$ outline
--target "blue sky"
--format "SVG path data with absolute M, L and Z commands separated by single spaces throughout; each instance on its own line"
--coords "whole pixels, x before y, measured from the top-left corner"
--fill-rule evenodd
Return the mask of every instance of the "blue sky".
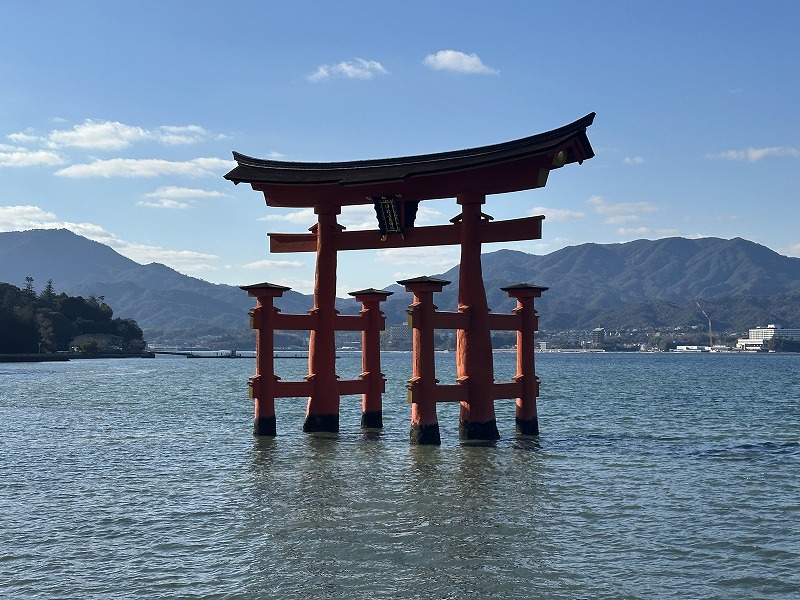
M 260 193 L 221 178 L 233 166 L 231 152 L 292 161 L 342 161 L 447 151 L 507 141 L 553 129 L 594 111 L 598 114 L 588 134 L 597 155 L 589 161 L 553 172 L 545 189 L 489 197 L 484 211 L 499 219 L 545 214 L 542 240 L 503 245 L 539 255 L 585 242 L 611 243 L 676 236 L 745 237 L 789 256 L 800 256 L 800 79 L 798 75 L 800 2 L 540 2 L 536 1 L 270 2 L 148 1 L 114 2 L 6 0 L 0 8 L 0 231 L 62 227 L 107 244 L 140 263 L 159 262 L 208 281 L 238 285 L 268 280 L 308 293 L 313 283 L 313 255 L 268 253 L 267 232 L 305 231 L 315 220 L 308 212 L 267 208 Z M 401 278 L 442 272 L 457 263 L 457 247 L 399 251 L 364 251 L 339 254 L 339 294 L 366 287 L 383 287 Z M 442 224 L 459 212 L 453 199 L 424 203 L 418 219 L 425 224 Z M 350 229 L 375 227 L 370 208 L 343 212 L 340 221 Z

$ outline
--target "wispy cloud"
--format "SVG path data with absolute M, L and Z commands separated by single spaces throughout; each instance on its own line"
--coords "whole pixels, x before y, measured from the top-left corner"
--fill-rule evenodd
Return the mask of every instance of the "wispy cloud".
M 372 204 L 365 205 L 343 206 L 341 214 L 337 218 L 337 222 L 352 231 L 377 229 L 378 225 L 375 210 Z M 318 220 L 311 207 L 283 212 L 271 212 L 259 218 L 260 221 L 289 223 L 309 227 Z M 443 220 L 444 215 L 439 210 L 420 205 L 416 216 L 415 225 L 419 226 Z
M 192 205 L 184 201 L 200 198 L 212 198 L 225 196 L 220 192 L 216 191 L 174 186 L 165 186 L 144 195 L 145 198 L 152 198 L 155 200 L 140 200 L 137 205 L 153 208 L 178 209 L 187 209 Z
M 528 210 L 528 216 L 535 216 L 544 215 L 547 221 L 574 221 L 582 219 L 586 216 L 583 212 L 564 209 L 545 207 L 534 207 Z
M 316 71 L 306 78 L 312 82 L 317 82 L 333 78 L 359 79 L 363 80 L 372 78 L 375 74 L 387 74 L 388 72 L 379 61 L 369 60 L 358 58 L 353 61 L 345 61 L 334 64 L 324 64 L 319 66 Z
M 800 242 L 792 244 L 782 249 L 782 253 L 788 256 L 796 257 L 800 257 Z
M 127 242 L 115 238 L 111 243 L 105 242 L 120 253 L 142 264 L 148 264 L 152 262 L 162 263 L 184 273 L 191 273 L 210 272 L 218 270 L 217 262 L 221 258 L 217 255 L 185 250 L 174 250 L 152 245 Z
M 187 145 L 201 142 L 208 137 L 208 133 L 204 128 L 194 125 L 186 126 L 162 126 L 151 133 L 154 139 L 166 145 Z
M 370 205 L 362 205 L 342 207 L 342 213 L 338 221 L 349 230 L 368 230 L 377 228 L 377 221 L 374 206 Z
M 0 167 L 12 167 L 49 166 L 57 166 L 65 163 L 65 161 L 61 156 L 54 152 L 46 150 L 30 150 L 7 146 L 0 146 Z
M 643 219 L 640 213 L 646 213 L 655 212 L 659 210 L 657 206 L 648 202 L 620 203 L 607 202 L 602 196 L 591 196 L 587 202 L 592 205 L 596 213 L 605 217 L 603 223 L 610 224 L 615 224 L 630 223 L 639 221 Z
M 223 197 L 223 193 L 216 191 L 193 188 L 189 188 L 174 186 L 165 186 L 157 189 L 153 192 L 145 194 L 145 197 L 152 198 L 184 199 L 188 198 L 200 198 Z
M 100 177 L 104 178 L 119 177 L 155 177 L 165 175 L 178 175 L 191 177 L 216 176 L 236 166 L 233 161 L 216 158 L 198 158 L 187 161 L 170 161 L 162 159 L 134 159 L 117 158 L 105 160 L 96 160 L 90 163 L 75 164 L 56 171 L 56 175 L 73 178 L 87 178 Z
M 70 129 L 52 130 L 49 134 L 42 136 L 29 131 L 9 134 L 8 138 L 17 143 L 24 144 L 38 143 L 50 149 L 67 148 L 74 148 L 98 150 L 118 150 L 126 148 L 137 142 L 148 141 L 156 141 L 169 146 L 198 143 L 209 136 L 208 132 L 202 127 L 195 125 L 178 126 L 168 125 L 150 129 L 128 125 L 115 121 L 96 121 L 88 119 L 81 124 L 76 125 Z
M 751 147 L 745 150 L 730 150 L 714 154 L 708 154 L 706 158 L 736 161 L 758 162 L 766 158 L 784 157 L 800 158 L 800 148 L 781 146 L 757 148 Z
M 287 212 L 275 212 L 271 211 L 258 219 L 259 221 L 278 222 L 285 222 L 302 225 L 309 227 L 314 224 L 317 220 L 312 208 L 305 208 L 297 210 L 291 210 Z
M 257 270 L 279 268 L 294 268 L 303 267 L 304 263 L 300 261 L 292 261 L 272 260 L 266 259 L 243 264 L 240 268 L 248 270 Z
M 635 165 L 641 164 L 645 163 L 643 157 L 639 156 L 635 156 L 633 157 L 625 157 L 623 160 L 623 164 L 630 165 Z
M 137 205 L 152 208 L 175 209 L 186 209 L 190 208 L 190 205 L 186 203 L 177 201 L 173 199 L 162 198 L 157 200 L 151 201 L 142 200 L 137 202 Z
M 17 231 L 40 228 L 53 228 L 58 227 L 56 214 L 42 210 L 40 207 L 31 205 L 18 205 L 16 206 L 0 206 L 0 231 Z
M 97 122 L 88 119 L 82 124 L 76 125 L 70 130 L 52 130 L 45 140 L 46 145 L 54 148 L 67 147 L 74 147 L 86 149 L 112 150 L 126 148 L 135 142 L 149 139 L 149 134 L 145 129 L 111 121 Z
M 459 262 L 459 253 L 456 247 L 440 247 L 436 248 L 418 247 L 416 248 L 401 248 L 380 250 L 376 251 L 376 262 L 391 265 L 416 265 L 420 267 L 420 272 L 416 275 L 429 274 L 434 270 L 441 271 L 449 269 Z
M 100 226 L 90 223 L 75 223 L 58 219 L 57 215 L 32 205 L 21 206 L 0 206 L 0 231 L 16 231 L 34 229 L 67 229 L 77 234 L 112 247 L 121 254 L 141 264 L 156 262 L 162 263 L 182 272 L 198 273 L 217 270 L 215 263 L 220 259 L 216 255 L 187 250 L 175 250 L 152 245 L 126 241 L 105 230 Z
M 618 228 L 615 233 L 621 237 L 625 238 L 634 237 L 670 237 L 680 235 L 679 231 L 675 229 L 655 229 L 648 227 L 639 227 L 635 228 Z
M 487 74 L 494 75 L 499 74 L 499 70 L 490 67 L 484 64 L 477 54 L 468 54 L 454 50 L 442 50 L 432 54 L 427 55 L 422 62 L 425 66 L 434 70 L 438 70 L 470 74 Z

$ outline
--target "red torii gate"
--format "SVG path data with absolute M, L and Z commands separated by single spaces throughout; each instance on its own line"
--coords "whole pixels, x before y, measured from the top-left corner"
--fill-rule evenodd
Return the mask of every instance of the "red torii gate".
M 275 435 L 274 397 L 309 395 L 304 431 L 339 431 L 339 395 L 364 393 L 364 423 L 369 421 L 366 388 L 373 396 L 383 391 L 383 380 L 371 354 L 382 324 L 379 304 L 389 293 L 371 289 L 353 293 L 364 306 L 360 317 L 339 316 L 335 308 L 337 254 L 339 250 L 395 248 L 460 244 L 461 252 L 457 313 L 435 319 L 419 293 L 429 298 L 444 284 L 411 279 L 399 283 L 415 294 L 415 306 L 428 312 L 427 326 L 415 325 L 415 336 L 435 327 L 457 329 L 456 364 L 459 390 L 445 401 L 460 401 L 460 433 L 464 439 L 498 439 L 493 399 L 517 396 L 517 429 L 523 433 L 538 433 L 535 404 L 538 387 L 533 370 L 532 332 L 536 321 L 533 299 L 546 289 L 526 284 L 503 289 L 518 300 L 518 319 L 493 328 L 518 330 L 518 371 L 514 387 L 501 392 L 493 380 L 491 333 L 497 315 L 489 315 L 480 260 L 482 243 L 540 239 L 543 215 L 495 222 L 480 210 L 488 195 L 545 187 L 550 171 L 595 156 L 585 131 L 596 116 L 592 113 L 559 129 L 504 143 L 472 149 L 400 158 L 328 163 L 310 163 L 261 160 L 233 152 L 238 165 L 224 177 L 236 184 L 244 182 L 264 194 L 268 206 L 314 209 L 318 221 L 307 234 L 270 234 L 270 252 L 317 252 L 313 307 L 308 315 L 279 315 L 271 301 L 289 288 L 266 283 L 242 288 L 259 300 L 253 316 L 257 330 L 257 374 L 250 382 L 255 404 L 254 432 L 258 435 Z M 274 329 L 309 329 L 309 374 L 304 382 L 278 382 L 273 370 L 271 337 Z M 335 330 L 362 330 L 364 371 L 360 380 L 340 382 L 335 372 Z M 413 391 L 416 384 L 433 391 L 436 386 L 426 375 L 408 383 L 412 406 L 412 442 L 439 443 L 435 411 L 419 409 L 429 401 Z M 413 227 L 419 201 L 455 197 L 462 211 L 449 225 Z M 336 222 L 343 206 L 374 204 L 380 229 L 348 232 Z M 421 342 L 414 349 L 414 365 L 422 364 L 427 345 Z

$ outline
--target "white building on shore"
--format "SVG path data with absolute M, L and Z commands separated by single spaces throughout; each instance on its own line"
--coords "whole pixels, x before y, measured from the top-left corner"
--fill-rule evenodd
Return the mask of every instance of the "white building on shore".
M 800 329 L 782 329 L 779 325 L 771 324 L 766 327 L 757 327 L 748 331 L 748 338 L 740 338 L 737 342 L 737 349 L 745 351 L 767 351 L 771 338 L 779 338 L 791 340 L 800 340 Z

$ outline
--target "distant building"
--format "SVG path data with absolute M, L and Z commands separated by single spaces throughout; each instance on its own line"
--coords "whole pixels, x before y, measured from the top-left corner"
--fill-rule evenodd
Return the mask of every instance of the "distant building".
M 592 330 L 590 336 L 590 346 L 597 348 L 602 347 L 604 343 L 605 331 L 603 327 L 599 327 Z
M 737 349 L 748 351 L 763 351 L 767 350 L 770 339 L 777 338 L 800 341 L 800 329 L 782 329 L 779 325 L 771 324 L 766 327 L 757 327 L 748 331 L 748 338 L 740 338 L 737 342 Z
M 406 325 L 399 325 L 389 327 L 381 333 L 381 344 L 383 349 L 410 349 L 412 342 L 413 330 Z
M 678 352 L 709 352 L 711 348 L 709 346 L 693 345 L 677 345 L 675 351 Z

